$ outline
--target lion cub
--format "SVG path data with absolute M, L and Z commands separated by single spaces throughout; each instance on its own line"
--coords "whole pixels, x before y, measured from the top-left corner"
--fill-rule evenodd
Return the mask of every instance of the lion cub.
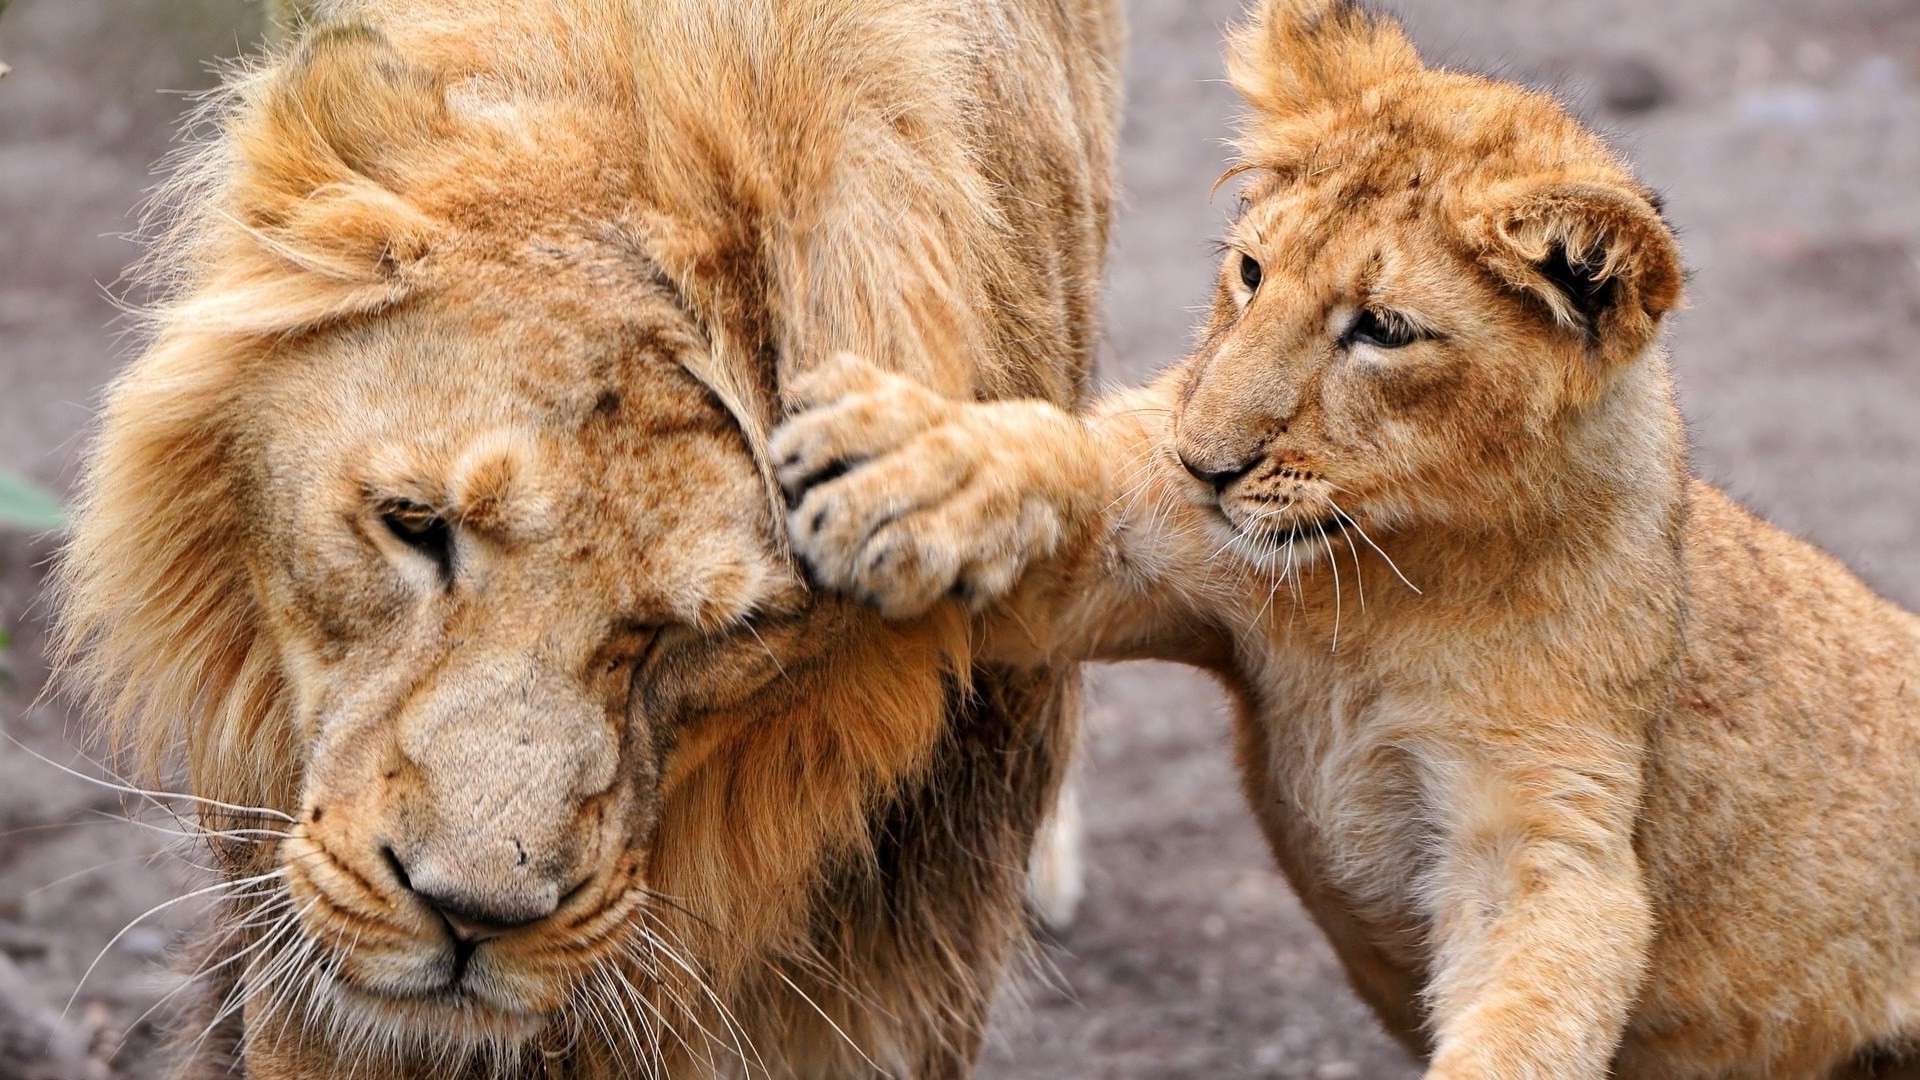
M 1231 75 L 1251 108 L 1237 171 L 1251 178 L 1197 351 L 1149 386 L 1111 398 L 1082 421 L 1040 403 L 963 405 L 844 358 L 802 392 L 813 405 L 775 439 L 796 547 L 817 578 L 904 618 L 956 593 L 982 609 L 981 632 L 1002 659 L 1170 657 L 1210 668 L 1235 691 L 1245 791 L 1284 870 L 1340 955 L 1356 990 L 1438 1078 L 1819 1078 L 1893 1059 L 1920 1035 L 1920 621 L 1874 595 L 1833 559 L 1755 519 L 1689 474 L 1658 323 L 1680 300 L 1680 259 L 1653 195 L 1551 98 L 1495 80 L 1425 69 L 1395 22 L 1331 0 L 1270 0 L 1232 41 Z

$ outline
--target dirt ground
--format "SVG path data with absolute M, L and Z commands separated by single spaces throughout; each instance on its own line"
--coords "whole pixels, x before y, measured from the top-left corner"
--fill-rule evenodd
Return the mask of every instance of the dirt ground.
M 1920 603 L 1920 30 L 1916 0 L 1398 0 L 1428 56 L 1562 88 L 1628 149 L 1681 226 L 1693 307 L 1675 320 L 1671 337 L 1701 471 L 1783 526 L 1829 547 L 1894 599 Z M 1345 989 L 1328 952 L 1277 876 L 1241 805 L 1225 752 L 1224 704 L 1206 683 L 1176 668 L 1138 665 L 1096 675 L 1085 768 L 1091 891 L 1079 918 L 1049 949 L 1053 973 L 1007 1003 L 982 1075 L 994 1078 L 1403 1078 L 1417 1073 Z M 93 406 L 122 354 L 109 286 L 136 252 L 123 235 L 184 101 L 178 94 L 209 84 L 208 62 L 249 47 L 260 15 L 246 0 L 17 0 L 0 23 L 0 58 L 15 69 L 0 85 L 0 466 L 66 486 Z M 165 910 L 115 939 L 126 921 L 196 881 L 161 833 L 121 821 L 121 803 L 10 746 L 0 746 L 0 950 L 55 1009 L 105 947 L 71 1014 L 97 1027 L 121 1077 L 157 1076 L 145 1011 L 173 984 L 160 959 L 192 903 Z M 1222 162 L 1232 96 L 1220 82 L 1219 39 L 1237 0 L 1135 0 L 1122 175 L 1128 198 L 1112 255 L 1104 378 L 1132 383 L 1180 353 L 1213 273 L 1208 248 L 1230 199 L 1207 197 Z M 0 624 L 15 628 L 0 724 L 43 755 L 72 762 L 74 720 L 57 705 L 29 706 L 40 684 L 44 612 L 35 601 L 50 543 L 0 535 Z

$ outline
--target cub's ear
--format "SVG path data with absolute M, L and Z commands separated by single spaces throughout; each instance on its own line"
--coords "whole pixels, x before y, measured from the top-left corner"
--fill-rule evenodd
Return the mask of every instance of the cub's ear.
M 393 276 L 401 266 L 423 255 L 431 225 L 406 198 L 409 174 L 453 126 L 439 80 L 411 68 L 379 33 L 363 26 L 333 26 L 316 29 L 292 58 L 250 90 L 229 129 L 237 161 L 229 196 L 236 219 L 275 254 L 311 272 L 344 282 L 368 283 Z
M 1227 55 L 1230 81 L 1252 109 L 1247 135 L 1256 142 L 1264 128 L 1285 126 L 1320 109 L 1352 99 L 1384 81 L 1421 70 L 1421 61 L 1399 24 L 1390 17 L 1366 11 L 1351 0 L 1260 0 L 1250 21 L 1230 34 Z
M 1469 227 L 1481 262 L 1508 286 L 1541 302 L 1557 324 L 1582 338 L 1596 357 L 1609 364 L 1631 360 L 1654 342 L 1660 318 L 1679 305 L 1683 274 L 1674 234 L 1643 190 L 1609 178 L 1549 177 L 1511 184 L 1492 192 Z

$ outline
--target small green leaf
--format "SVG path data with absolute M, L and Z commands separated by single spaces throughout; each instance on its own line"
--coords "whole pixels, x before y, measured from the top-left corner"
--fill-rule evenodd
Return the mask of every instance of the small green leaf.
M 57 531 L 65 528 L 66 520 L 64 511 L 59 501 L 43 489 L 13 474 L 0 471 L 0 526 L 35 532 Z

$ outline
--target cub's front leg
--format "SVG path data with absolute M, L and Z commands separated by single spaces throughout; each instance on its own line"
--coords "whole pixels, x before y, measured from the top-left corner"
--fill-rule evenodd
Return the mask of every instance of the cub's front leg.
M 1427 1080 L 1605 1080 L 1645 974 L 1654 932 L 1652 905 L 1631 840 L 1640 792 L 1639 761 L 1623 732 L 1569 725 L 1515 735 L 1512 725 L 1493 725 L 1427 761 L 1428 801 L 1439 811 L 1437 857 L 1418 888 L 1432 926 L 1432 959 L 1426 994 L 1435 1048 Z
M 1091 527 L 1109 482 L 1100 451 L 1076 418 L 1046 403 L 1027 401 L 980 403 L 955 401 L 842 353 L 793 387 L 802 411 L 775 432 L 770 451 L 790 505 L 789 532 L 796 553 L 820 586 L 857 596 L 891 618 L 912 618 L 949 595 L 978 610 L 1006 595 L 1032 563 L 1052 556 Z

